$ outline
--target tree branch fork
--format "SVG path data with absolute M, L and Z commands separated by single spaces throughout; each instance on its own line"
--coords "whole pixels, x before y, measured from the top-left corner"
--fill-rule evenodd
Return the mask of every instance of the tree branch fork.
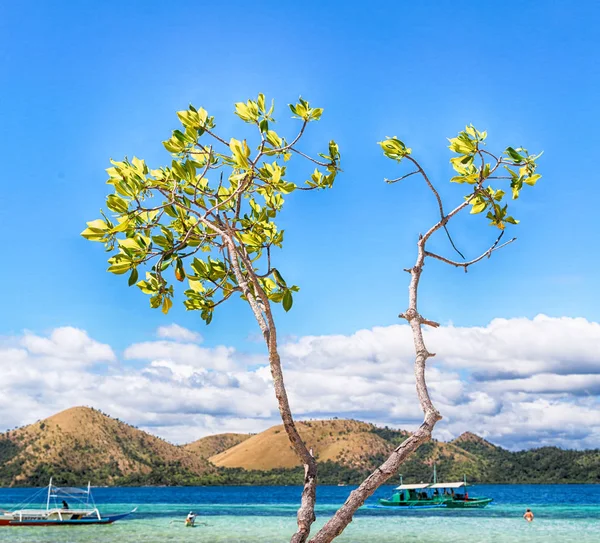
M 467 273 L 468 267 L 515 241 L 516 237 L 499 246 L 504 230 L 488 249 L 478 257 L 466 262 L 457 262 L 426 250 L 426 243 L 437 230 L 444 229 L 454 250 L 464 258 L 455 245 L 446 226 L 450 220 L 469 205 L 485 179 L 483 173 L 473 194 L 449 213 L 445 213 L 440 195 L 423 169 L 412 157 L 406 156 L 417 169 L 409 174 L 387 182 L 394 183 L 418 173 L 420 173 L 438 203 L 440 218 L 424 235 L 420 235 L 417 243 L 418 253 L 415 265 L 411 268 L 403 269 L 412 276 L 409 287 L 409 308 L 398 316 L 405 319 L 411 327 L 416 353 L 414 367 L 417 395 L 425 417 L 420 427 L 392 452 L 388 459 L 371 473 L 355 491 L 351 492 L 345 503 L 323 527 L 311 538 L 309 543 L 329 543 L 343 532 L 352 521 L 354 513 L 376 490 L 396 473 L 404 461 L 421 445 L 430 439 L 435 425 L 442 417 L 430 398 L 425 374 L 427 359 L 436 355 L 427 350 L 423 336 L 422 326 L 426 325 L 436 329 L 441 325 L 437 322 L 425 318 L 419 313 L 417 304 L 419 283 L 426 258 L 433 258 L 456 267 L 462 267 Z M 501 162 L 497 158 L 497 163 L 490 173 L 494 172 Z

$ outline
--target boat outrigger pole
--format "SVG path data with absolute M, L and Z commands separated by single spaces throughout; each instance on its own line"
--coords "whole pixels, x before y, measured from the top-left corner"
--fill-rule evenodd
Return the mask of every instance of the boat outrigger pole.
M 48 488 L 47 501 L 47 511 L 49 510 L 49 506 L 50 502 L 52 485 L 52 478 L 51 476 Z

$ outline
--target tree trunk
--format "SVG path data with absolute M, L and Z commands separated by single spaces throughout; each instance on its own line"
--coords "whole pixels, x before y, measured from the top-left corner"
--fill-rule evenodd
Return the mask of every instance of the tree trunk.
M 291 543 L 305 543 L 310 533 L 310 528 L 315 519 L 314 509 L 316 502 L 317 470 L 317 464 L 298 432 L 292 416 L 286 391 L 284 384 L 280 358 L 274 339 L 272 337 L 269 346 L 269 358 L 276 396 L 282 421 L 290 442 L 296 454 L 304 466 L 304 485 L 301 500 L 301 504 L 297 514 L 298 531 L 291 537 Z
M 437 324 L 422 318 L 417 309 L 418 287 L 425 259 L 425 243 L 431 234 L 443 225 L 443 219 L 418 240 L 418 254 L 415 266 L 407 271 L 412 275 L 409 287 L 409 306 L 405 313 L 400 315 L 408 321 L 412 331 L 416 355 L 414 369 L 417 393 L 421 407 L 425 416 L 420 428 L 391 453 L 389 458 L 370 475 L 363 482 L 357 489 L 352 492 L 344 504 L 312 539 L 309 543 L 328 543 L 340 535 L 352 520 L 354 514 L 377 489 L 396 473 L 403 462 L 422 444 L 429 440 L 434 426 L 441 416 L 430 400 L 425 377 L 426 360 L 433 355 L 428 352 L 424 342 L 421 325 L 426 323 L 436 327 Z
M 417 431 L 413 434 L 398 447 L 394 451 L 387 460 L 372 473 L 357 489 L 352 492 L 344 504 L 335 514 L 310 541 L 310 543 L 328 543 L 340 535 L 352 520 L 355 512 L 379 487 L 396 474 L 401 465 L 418 447 L 430 439 L 433 428 L 440 416 L 433 413 L 427 416 Z

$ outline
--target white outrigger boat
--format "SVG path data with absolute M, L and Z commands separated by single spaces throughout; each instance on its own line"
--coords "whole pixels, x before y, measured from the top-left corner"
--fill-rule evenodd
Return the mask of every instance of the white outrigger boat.
M 46 508 L 31 509 L 25 508 L 8 511 L 0 509 L 0 526 L 44 526 L 67 525 L 109 524 L 126 517 L 138 509 L 134 508 L 130 513 L 102 516 L 92 497 L 90 482 L 86 489 L 70 487 L 57 487 L 52 484 L 51 478 L 49 485 L 30 498 L 29 505 L 43 494 Z

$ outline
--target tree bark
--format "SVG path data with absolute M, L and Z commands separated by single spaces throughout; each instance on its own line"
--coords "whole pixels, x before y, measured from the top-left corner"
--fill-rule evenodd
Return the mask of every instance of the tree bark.
M 305 444 L 296 427 L 292 414 L 285 386 L 280 356 L 278 350 L 276 326 L 272 315 L 270 302 L 255 273 L 249 258 L 242 248 L 237 248 L 231 236 L 226 240 L 232 257 L 231 262 L 237 279 L 252 308 L 263 334 L 268 349 L 270 366 L 279 412 L 288 438 L 296 454 L 303 464 L 305 472 L 301 504 L 297 514 L 297 523 L 298 529 L 291 539 L 291 543 L 305 543 L 308 538 L 312 524 L 316 519 L 314 511 L 316 502 L 317 470 L 317 463 Z M 262 306 L 258 305 L 254 296 L 250 290 L 240 264 L 237 259 L 238 255 L 241 260 Z
M 421 407 L 424 413 L 424 420 L 420 427 L 412 435 L 393 451 L 389 458 L 370 475 L 363 482 L 357 489 L 352 492 L 344 504 L 310 541 L 310 543 L 329 543 L 334 539 L 339 536 L 352 520 L 354 514 L 377 489 L 396 473 L 403 462 L 422 444 L 429 440 L 436 422 L 442 418 L 430 399 L 425 376 L 426 360 L 434 354 L 429 353 L 425 345 L 422 332 L 422 323 L 436 324 L 426 320 L 417 312 L 418 288 L 426 255 L 425 248 L 426 241 L 435 231 L 443 226 L 448 219 L 443 219 L 418 240 L 418 256 L 414 267 L 408 271 L 412 275 L 409 287 L 409 308 L 400 316 L 409 321 L 412 332 L 416 355 L 414 369 L 417 393 Z
M 413 434 L 398 447 L 394 451 L 387 460 L 372 473 L 357 489 L 352 492 L 344 504 L 335 514 L 310 541 L 310 543 L 328 543 L 340 535 L 352 520 L 354 514 L 375 491 L 390 478 L 395 475 L 403 462 L 422 444 L 429 440 L 434 426 L 440 416 L 433 413 L 427 416 L 417 431 Z

